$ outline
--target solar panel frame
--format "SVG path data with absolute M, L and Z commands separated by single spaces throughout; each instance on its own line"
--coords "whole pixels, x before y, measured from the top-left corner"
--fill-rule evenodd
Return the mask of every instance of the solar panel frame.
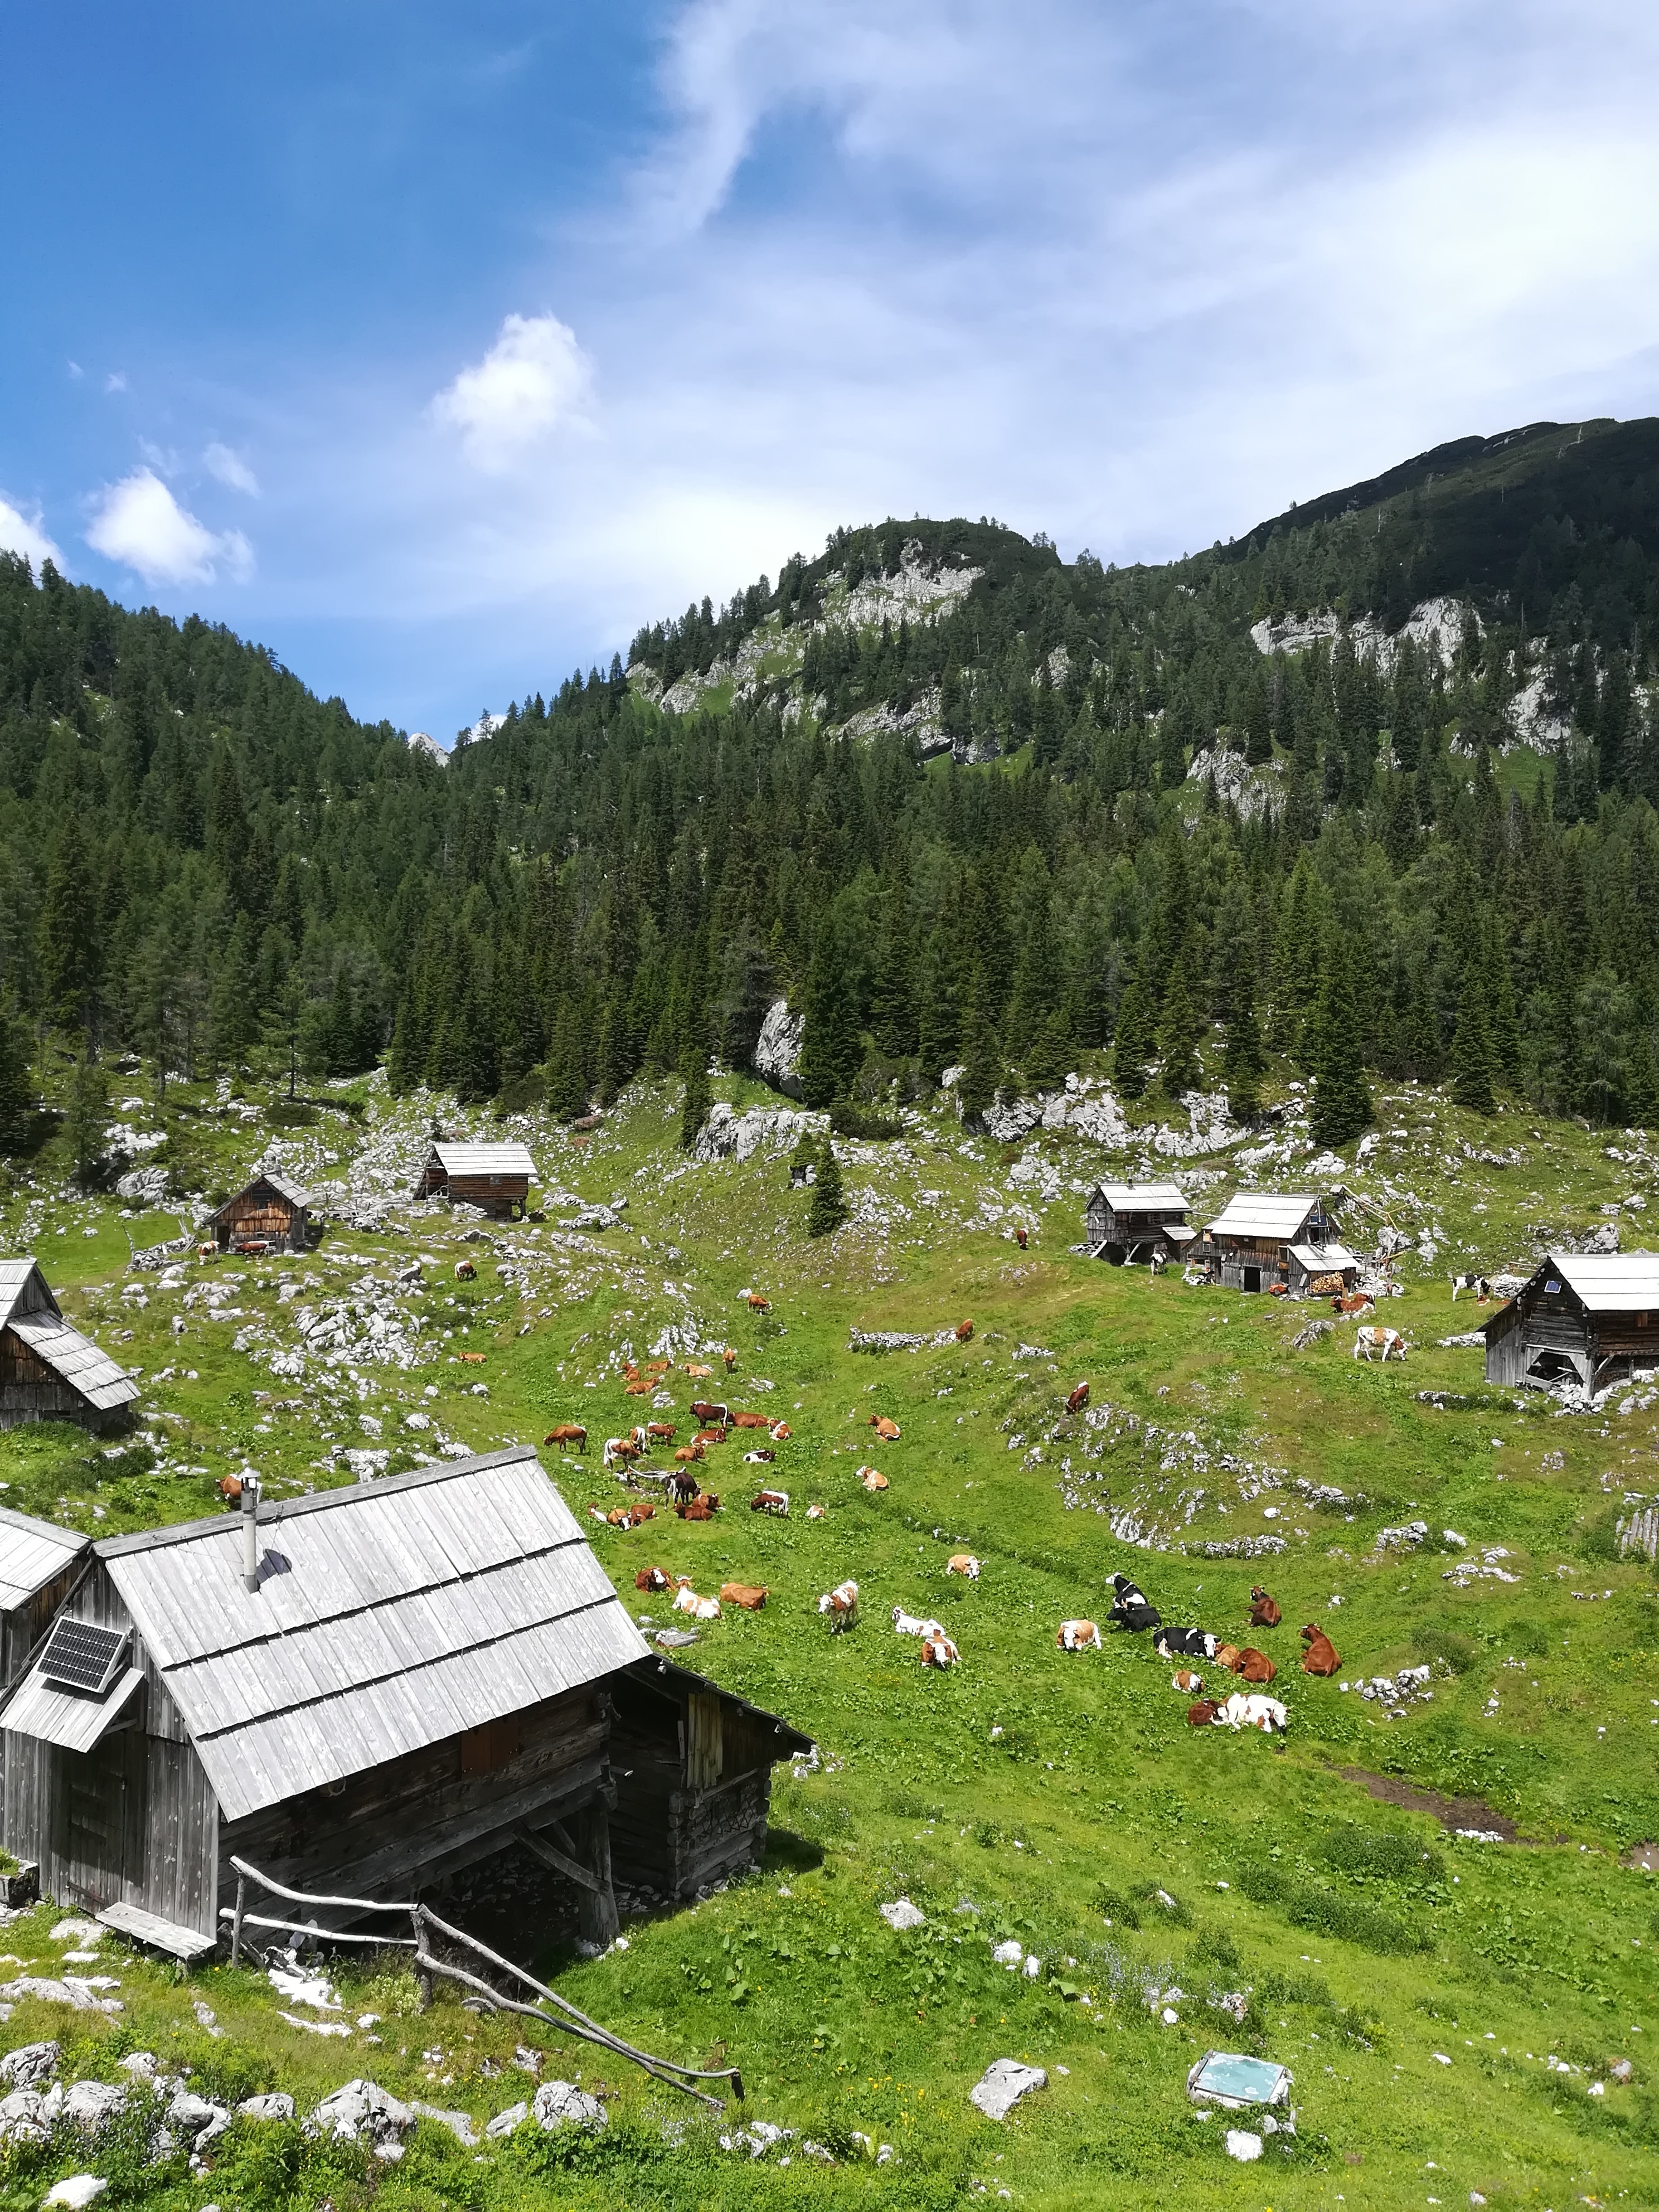
M 40 1662 L 40 1676 L 57 1686 L 98 1697 L 106 1692 L 125 1662 L 131 1632 L 65 1617 L 55 1623 Z

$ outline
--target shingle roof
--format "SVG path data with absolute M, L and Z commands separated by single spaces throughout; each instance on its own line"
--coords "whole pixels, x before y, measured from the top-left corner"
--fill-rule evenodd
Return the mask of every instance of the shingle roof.
M 23 1311 L 45 1311 L 56 1315 L 60 1310 L 35 1258 L 25 1255 L 0 1261 L 0 1325 L 3 1325 L 21 1305 Z
M 9 1324 L 15 1335 L 98 1411 L 111 1411 L 137 1398 L 138 1384 L 93 1341 L 55 1316 L 40 1313 L 15 1316 Z
M 1551 1252 L 1547 1263 L 1548 1271 L 1564 1279 L 1589 1311 L 1599 1312 L 1659 1310 L 1659 1255 L 1643 1253 L 1612 1255 L 1580 1255 Z
M 45 1678 L 37 1666 L 23 1680 L 4 1710 L 3 1723 L 7 1731 L 32 1736 L 82 1753 L 94 1747 L 145 1680 L 143 1668 L 130 1666 L 100 1698 L 58 1686 Z
M 532 1705 L 649 1655 L 568 1507 L 528 1446 L 260 1509 L 260 1590 L 244 1590 L 240 1515 L 106 1541 L 97 1549 L 188 1729 L 227 1819 L 242 1816 Z
M 1336 1243 L 1322 1247 L 1299 1243 L 1291 1245 L 1289 1249 L 1310 1273 L 1336 1272 L 1358 1267 L 1360 1263 L 1355 1255 L 1341 1244 Z
M 1130 1210 L 1174 1207 L 1185 1208 L 1188 1201 L 1183 1192 L 1173 1182 L 1156 1182 L 1145 1184 L 1101 1184 L 1095 1194 L 1104 1198 L 1115 1210 Z
M 79 1554 L 89 1549 L 88 1537 L 6 1509 L 0 1509 L 0 1611 L 9 1611 L 23 1604 Z
M 462 1145 L 442 1142 L 434 1144 L 432 1148 L 448 1176 L 496 1175 L 536 1176 L 535 1164 L 526 1146 L 519 1143 Z
M 1321 1202 L 1319 1194 L 1310 1193 L 1282 1194 L 1245 1191 L 1236 1195 L 1216 1219 L 1208 1224 L 1210 1233 L 1289 1239 L 1297 1237 L 1310 1213 Z
M 216 1223 L 224 1218 L 239 1200 L 260 1183 L 266 1184 L 295 1207 L 308 1210 L 313 1202 L 310 1192 L 305 1188 L 282 1175 L 262 1170 L 210 1216 L 210 1220 Z

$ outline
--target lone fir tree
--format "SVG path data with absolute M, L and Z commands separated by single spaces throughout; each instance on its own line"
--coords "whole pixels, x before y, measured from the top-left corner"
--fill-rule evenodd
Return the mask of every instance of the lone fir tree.
M 1316 1086 L 1310 1131 L 1315 1143 L 1330 1148 L 1348 1142 L 1371 1122 L 1374 1107 L 1364 1080 L 1347 957 L 1340 939 L 1331 947 L 1314 1017 L 1314 1069 Z
M 808 1215 L 807 1231 L 810 1237 L 818 1238 L 833 1233 L 848 1217 L 841 1173 L 830 1135 L 825 1132 L 819 1152 Z

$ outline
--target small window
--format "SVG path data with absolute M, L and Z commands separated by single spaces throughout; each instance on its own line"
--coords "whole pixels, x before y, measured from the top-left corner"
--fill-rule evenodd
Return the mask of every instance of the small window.
M 1553 1279 L 1547 1279 L 1544 1288 L 1546 1295 L 1556 1295 L 1559 1293 L 1561 1287 L 1559 1281 Z

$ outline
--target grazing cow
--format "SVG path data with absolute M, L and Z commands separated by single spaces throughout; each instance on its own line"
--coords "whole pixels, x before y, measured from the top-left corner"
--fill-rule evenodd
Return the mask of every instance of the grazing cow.
M 1029 1242 L 1028 1231 L 1023 1227 L 1017 1227 L 1012 1234 L 1018 1248 L 1023 1251 L 1027 1249 Z
M 697 1495 L 700 1486 L 697 1478 L 685 1467 L 678 1467 L 665 1477 L 665 1491 L 671 1502 L 678 1505 L 687 1503 Z M 678 1452 L 675 1458 L 679 1459 L 681 1455 Z
M 1362 1326 L 1357 1332 L 1353 1357 L 1356 1360 L 1363 1357 L 1369 1364 L 1374 1351 L 1378 1352 L 1384 1364 L 1391 1355 L 1403 1362 L 1407 1354 L 1403 1335 L 1391 1327 L 1379 1325 L 1369 1327 Z
M 718 1424 L 723 1427 L 730 1425 L 730 1411 L 725 1405 L 708 1401 L 693 1401 L 690 1410 L 693 1418 L 699 1422 L 707 1425 Z
M 869 1418 L 867 1425 L 875 1429 L 881 1440 L 888 1442 L 898 1440 L 902 1433 L 899 1425 L 889 1417 L 872 1413 Z
M 694 1443 L 687 1446 L 676 1448 L 673 1456 L 678 1468 L 685 1468 L 702 1460 L 705 1455 L 705 1448 L 700 1443 Z
M 719 1600 L 712 1597 L 702 1599 L 690 1585 L 679 1589 L 673 1602 L 673 1609 L 688 1614 L 696 1620 L 705 1621 L 714 1620 L 720 1617 L 720 1607 Z
M 1163 1250 L 1155 1250 L 1152 1255 L 1149 1261 L 1149 1273 L 1155 1277 L 1162 1273 L 1168 1264 L 1168 1255 Z
M 1370 1292 L 1357 1291 L 1351 1293 L 1340 1292 L 1332 1298 L 1332 1310 L 1346 1317 L 1352 1317 L 1375 1311 L 1375 1299 Z
M 763 1488 L 751 1501 L 751 1510 L 763 1511 L 781 1517 L 787 1517 L 789 1510 L 789 1496 L 787 1492 Z
M 971 1316 L 964 1319 L 955 1327 L 954 1334 L 957 1341 L 960 1343 L 970 1342 L 974 1335 L 975 1325 Z
M 1204 1727 L 1214 1724 L 1221 1711 L 1220 1705 L 1214 1700 L 1205 1698 L 1198 1701 L 1189 1707 L 1187 1717 L 1189 1726 Z
M 1176 1671 L 1171 1677 L 1171 1686 L 1181 1692 L 1194 1696 L 1203 1690 L 1203 1678 L 1194 1671 L 1182 1668 Z
M 458 1281 L 471 1281 L 476 1279 L 477 1271 L 475 1264 L 470 1260 L 463 1259 L 455 1263 L 453 1270 L 454 1279 Z
M 1231 1671 L 1247 1682 L 1258 1685 L 1270 1682 L 1276 1678 L 1277 1668 L 1273 1662 L 1266 1655 L 1252 1647 L 1245 1647 L 1232 1663 Z
M 584 1454 L 586 1450 L 587 1431 L 583 1425 L 573 1423 L 559 1424 L 548 1432 L 544 1439 L 544 1445 L 556 1445 L 562 1453 L 569 1446 Z
M 721 1584 L 719 1594 L 720 1600 L 744 1610 L 757 1612 L 764 1607 L 769 1593 L 765 1588 L 730 1582 Z
M 464 1352 L 458 1356 L 461 1364 L 485 1364 L 486 1355 L 481 1352 Z
M 821 1520 L 827 1517 L 827 1509 L 821 1504 L 815 1503 L 808 1505 L 806 1515 L 807 1520 Z
M 771 1308 L 770 1302 L 763 1297 L 755 1292 L 750 1292 L 746 1301 L 749 1309 L 751 1312 L 763 1316 L 770 1313 Z
M 1252 1602 L 1249 1617 L 1249 1625 L 1253 1627 L 1273 1627 L 1279 1625 L 1282 1618 L 1280 1608 L 1268 1593 L 1260 1586 L 1253 1586 L 1250 1594 Z
M 945 1632 L 941 1624 L 929 1617 L 919 1617 L 910 1615 L 896 1604 L 890 1610 L 895 1633 L 922 1637 L 944 1636 Z
M 1302 1658 L 1303 1671 L 1311 1675 L 1328 1677 L 1336 1674 L 1340 1668 L 1341 1659 L 1330 1638 L 1316 1624 L 1304 1625 L 1300 1633 L 1302 1641 L 1308 1646 Z
M 652 1422 L 646 1425 L 647 1436 L 653 1442 L 666 1442 L 672 1440 L 677 1431 L 675 1425 L 659 1422 Z
M 756 1429 L 769 1430 L 771 1425 L 771 1418 L 761 1413 L 741 1411 L 736 1411 L 732 1413 L 730 1425 L 739 1429 Z
M 222 1498 L 230 1502 L 240 1500 L 242 1490 L 241 1478 L 235 1474 L 228 1474 L 220 1479 L 217 1487 Z
M 216 1257 L 218 1249 L 216 1243 L 203 1243 L 197 1249 L 197 1255 L 199 1260 L 207 1261 Z
M 675 1510 L 678 1517 L 690 1522 L 701 1522 L 711 1520 L 719 1510 L 720 1502 L 718 1495 L 699 1492 L 687 1503 L 676 1505 Z
M 1266 1733 L 1283 1733 L 1288 1726 L 1288 1712 L 1283 1703 L 1261 1694 L 1235 1692 L 1228 1698 L 1215 1717 L 1214 1724 L 1224 1725 L 1236 1730 L 1249 1728 Z
M 969 1553 L 954 1553 L 947 1562 L 946 1573 L 962 1575 L 969 1580 L 977 1581 L 980 1574 L 980 1563 L 975 1556 Z
M 771 1425 L 769 1431 L 772 1439 L 775 1443 L 789 1440 L 792 1437 L 793 1431 L 786 1422 L 779 1419 Z
M 1212 1660 L 1217 1656 L 1218 1641 L 1213 1634 L 1194 1628 L 1170 1627 L 1166 1626 L 1159 1628 L 1153 1645 L 1159 1656 L 1167 1659 L 1189 1657 Z
M 828 1616 L 831 1633 L 842 1633 L 856 1625 L 859 1592 L 856 1582 L 848 1579 L 829 1593 L 820 1595 L 817 1603 L 818 1613 Z
M 650 1592 L 662 1591 L 669 1587 L 671 1579 L 666 1571 L 659 1567 L 653 1566 L 637 1571 L 635 1579 L 636 1590 Z
M 628 1433 L 629 1440 L 634 1443 L 641 1455 L 649 1450 L 651 1442 L 647 1427 L 636 1424 Z
M 858 1469 L 858 1478 L 866 1490 L 872 1493 L 887 1490 L 890 1486 L 888 1479 L 877 1469 L 866 1465 Z
M 1079 1383 L 1069 1394 L 1066 1401 L 1066 1410 L 1068 1414 L 1074 1415 L 1082 1411 L 1089 1404 L 1091 1387 L 1089 1382 L 1085 1381 Z
M 1474 1291 L 1480 1304 L 1487 1303 L 1492 1294 L 1491 1279 L 1480 1273 L 1461 1273 L 1453 1275 L 1450 1279 L 1452 1302 L 1455 1302 L 1460 1291 L 1466 1290 Z
M 1056 1646 L 1068 1652 L 1102 1649 L 1102 1640 L 1100 1629 L 1093 1621 L 1084 1620 L 1068 1620 L 1061 1622 L 1056 1638 Z
M 1128 1577 L 1115 1573 L 1110 1578 L 1115 1595 L 1108 1616 L 1109 1625 L 1132 1632 L 1143 1632 L 1160 1626 L 1161 1614 Z
M 955 1666 L 959 1661 L 958 1647 L 943 1631 L 922 1638 L 920 1653 L 921 1662 L 924 1667 L 945 1668 Z
M 776 1455 L 775 1450 L 769 1449 L 757 1449 L 745 1453 L 742 1455 L 743 1464 L 771 1464 L 775 1462 Z
M 734 1371 L 738 1356 L 734 1348 L 727 1346 L 722 1349 L 721 1357 L 726 1374 L 730 1375 Z
M 641 1455 L 641 1449 L 629 1436 L 607 1438 L 603 1447 L 602 1465 L 608 1469 L 620 1462 L 626 1468 Z

